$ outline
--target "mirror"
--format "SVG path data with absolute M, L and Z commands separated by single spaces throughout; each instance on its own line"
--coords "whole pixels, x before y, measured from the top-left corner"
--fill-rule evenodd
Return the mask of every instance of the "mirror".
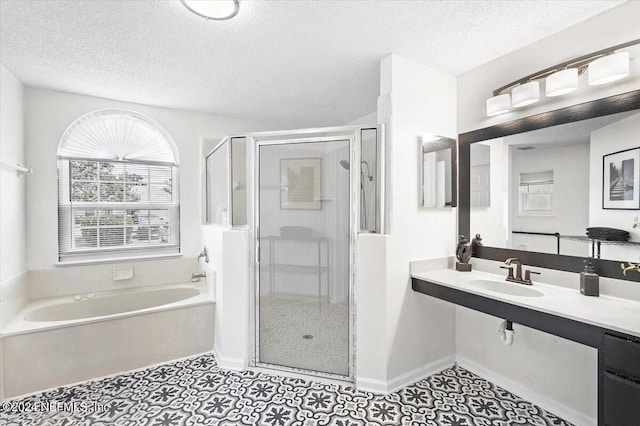
M 579 121 L 479 142 L 471 147 L 470 174 L 471 229 L 482 234 L 486 245 L 520 250 L 616 260 L 637 259 L 640 254 L 640 232 L 632 227 L 639 212 L 632 202 L 638 201 L 637 154 L 633 151 L 640 146 L 640 113 L 635 110 Z M 629 241 L 615 241 L 615 231 L 607 230 L 612 235 L 587 234 L 587 228 L 610 228 L 622 231 L 620 239 Z
M 636 109 L 503 136 L 474 143 L 469 148 L 469 203 L 470 233 L 481 233 L 485 246 L 525 251 L 612 260 L 637 262 L 640 257 L 640 227 L 636 227 L 640 210 L 640 110 Z
M 456 140 L 449 138 L 437 136 L 424 135 L 420 138 L 420 142 L 419 146 L 421 163 L 420 167 L 421 173 L 419 186 L 420 190 L 419 198 L 421 206 L 431 208 L 456 207 L 457 203 L 457 184 L 456 180 L 457 162 Z

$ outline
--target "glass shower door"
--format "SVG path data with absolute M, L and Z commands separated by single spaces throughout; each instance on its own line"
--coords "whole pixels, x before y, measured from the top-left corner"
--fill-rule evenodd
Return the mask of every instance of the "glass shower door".
M 349 376 L 350 340 L 349 302 L 350 294 L 350 202 L 349 191 L 350 185 L 349 158 L 350 140 L 309 140 L 302 143 L 272 142 L 258 144 L 258 239 L 259 245 L 257 301 L 257 364 L 340 376 Z

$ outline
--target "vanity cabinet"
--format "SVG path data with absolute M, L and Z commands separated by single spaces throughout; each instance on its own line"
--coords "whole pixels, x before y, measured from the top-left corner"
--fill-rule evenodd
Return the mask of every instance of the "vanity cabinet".
M 475 294 L 422 278 L 412 277 L 412 287 L 414 291 L 421 293 L 500 318 L 508 319 L 513 322 L 598 349 L 598 426 L 640 426 L 640 337 L 636 337 L 586 322 L 505 302 L 486 296 Z
M 604 334 L 604 368 L 602 373 L 604 400 L 604 420 L 605 426 L 634 426 L 640 424 L 640 339 L 629 337 L 623 337 Z

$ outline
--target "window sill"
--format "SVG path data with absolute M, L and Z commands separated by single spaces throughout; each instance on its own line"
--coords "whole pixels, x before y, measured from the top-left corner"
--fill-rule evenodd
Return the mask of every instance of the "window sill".
M 155 255 L 133 256 L 122 257 L 118 258 L 98 259 L 76 260 L 59 261 L 54 264 L 54 266 L 59 267 L 89 265 L 98 264 L 117 263 L 132 262 L 154 260 L 177 258 L 183 257 L 181 253 L 173 253 L 171 254 L 159 254 Z

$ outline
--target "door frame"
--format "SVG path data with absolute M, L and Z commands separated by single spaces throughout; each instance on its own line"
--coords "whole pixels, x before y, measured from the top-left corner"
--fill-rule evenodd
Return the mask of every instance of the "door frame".
M 254 174 L 247 179 L 253 187 L 246 192 L 253 195 L 249 201 L 250 219 L 249 227 L 251 276 L 249 312 L 250 316 L 249 351 L 249 366 L 265 368 L 287 372 L 351 382 L 355 382 L 356 335 L 355 261 L 356 257 L 356 242 L 359 225 L 359 201 L 354 197 L 359 197 L 359 179 L 358 168 L 352 167 L 349 171 L 349 241 L 348 260 L 349 270 L 348 297 L 348 375 L 342 375 L 292 367 L 263 363 L 259 361 L 259 342 L 260 254 L 260 201 L 259 197 L 260 185 L 260 147 L 272 145 L 286 145 L 319 142 L 349 141 L 349 161 L 353 164 L 360 164 L 360 128 L 345 127 L 326 129 L 310 129 L 285 132 L 268 132 L 249 136 L 247 143 L 247 170 Z

